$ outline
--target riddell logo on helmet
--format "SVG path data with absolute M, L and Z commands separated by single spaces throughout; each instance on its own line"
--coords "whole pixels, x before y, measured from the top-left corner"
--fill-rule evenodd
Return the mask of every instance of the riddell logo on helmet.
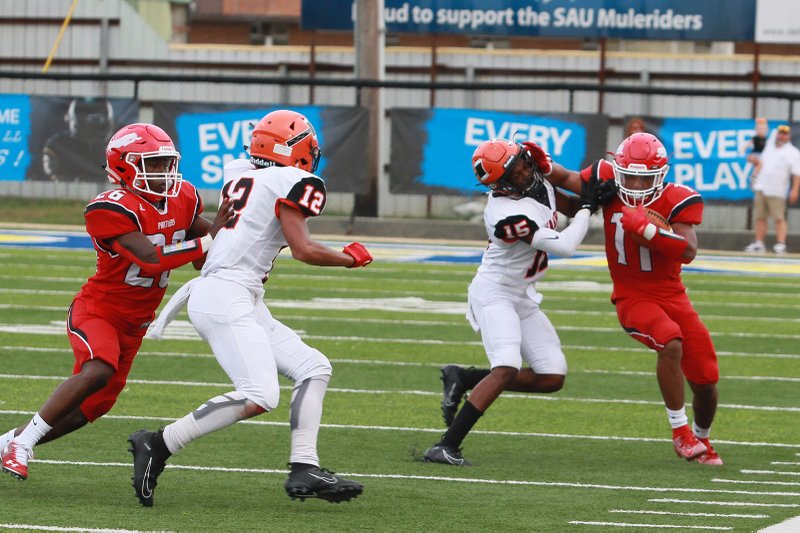
M 108 145 L 108 149 L 119 148 L 133 143 L 141 139 L 137 133 L 129 133 L 117 139 L 112 139 Z

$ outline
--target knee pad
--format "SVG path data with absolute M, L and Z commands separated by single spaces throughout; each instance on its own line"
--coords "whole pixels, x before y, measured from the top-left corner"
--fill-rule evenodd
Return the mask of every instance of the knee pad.
M 316 349 L 311 349 L 312 356 L 307 358 L 297 367 L 292 370 L 287 377 L 297 382 L 301 382 L 313 377 L 326 376 L 330 377 L 332 374 L 332 367 L 330 362 L 327 357 Z
M 267 411 L 272 411 L 278 406 L 280 397 L 280 391 L 278 387 L 268 387 L 257 384 L 251 383 L 244 385 L 238 384 L 235 393 L 241 394 L 242 398 L 249 400 L 261 407 Z

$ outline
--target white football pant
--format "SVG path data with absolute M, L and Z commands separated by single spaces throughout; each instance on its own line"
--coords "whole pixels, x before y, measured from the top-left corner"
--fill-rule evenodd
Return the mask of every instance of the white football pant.
M 560 341 L 555 329 L 545 314 L 539 308 L 542 297 L 531 285 L 512 287 L 487 280 L 477 275 L 468 288 L 468 310 L 467 317 L 474 329 L 480 331 L 484 347 L 491 367 L 506 366 L 521 369 L 523 359 L 536 374 L 567 375 L 567 365 Z

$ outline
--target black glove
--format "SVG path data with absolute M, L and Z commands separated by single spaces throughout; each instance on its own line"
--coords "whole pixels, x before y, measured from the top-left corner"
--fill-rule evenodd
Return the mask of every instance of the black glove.
M 614 180 L 599 180 L 596 176 L 592 176 L 588 181 L 583 181 L 580 197 L 582 208 L 588 208 L 592 214 L 596 212 L 600 206 L 607 205 L 616 195 L 616 185 Z

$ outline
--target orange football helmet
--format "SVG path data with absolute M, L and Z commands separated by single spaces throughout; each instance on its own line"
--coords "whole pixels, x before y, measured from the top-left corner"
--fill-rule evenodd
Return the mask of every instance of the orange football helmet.
M 278 110 L 267 114 L 258 123 L 253 130 L 249 149 L 251 163 L 259 167 L 267 167 L 276 165 L 296 167 L 311 173 L 316 171 L 321 155 L 315 129 L 304 115 L 290 110 Z
M 543 183 L 544 177 L 538 169 L 527 149 L 520 144 L 501 139 L 493 139 L 481 143 L 475 150 L 472 157 L 473 172 L 480 183 L 495 191 L 507 193 L 527 194 Z M 517 173 L 521 170 L 520 161 L 530 166 L 530 171 L 521 182 Z

